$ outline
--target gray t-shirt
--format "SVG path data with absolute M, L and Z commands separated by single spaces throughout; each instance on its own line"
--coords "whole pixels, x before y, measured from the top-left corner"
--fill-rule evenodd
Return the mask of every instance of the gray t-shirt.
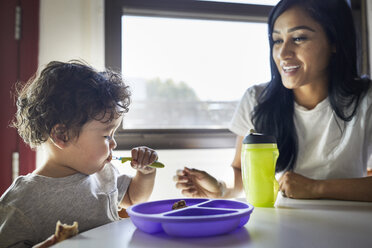
M 131 180 L 131 178 L 125 175 L 119 175 L 118 170 L 111 164 L 107 164 L 102 170 L 92 175 L 87 175 L 78 173 L 64 178 L 51 178 L 33 174 L 18 177 L 4 194 L 0 197 L 0 247 L 29 247 L 38 243 L 44 240 L 54 233 L 57 221 L 59 220 L 63 223 L 70 224 L 77 220 L 79 227 L 79 233 L 107 223 L 121 219 L 118 215 L 119 205 L 127 190 Z

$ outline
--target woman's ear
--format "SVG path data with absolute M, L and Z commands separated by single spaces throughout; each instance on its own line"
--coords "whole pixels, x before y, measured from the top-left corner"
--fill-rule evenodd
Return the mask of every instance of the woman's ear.
M 52 129 L 50 135 L 51 140 L 55 146 L 56 145 L 58 148 L 62 149 L 66 147 L 69 140 L 68 131 L 65 125 L 63 124 L 56 124 Z

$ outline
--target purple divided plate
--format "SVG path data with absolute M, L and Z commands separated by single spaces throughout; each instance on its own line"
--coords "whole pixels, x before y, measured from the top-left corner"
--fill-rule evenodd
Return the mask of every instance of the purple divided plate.
M 243 226 L 247 223 L 254 207 L 250 204 L 232 200 L 214 199 L 188 198 L 182 199 L 172 199 L 148 202 L 134 205 L 128 208 L 127 212 L 135 226 L 144 232 L 152 234 L 164 231 L 167 235 L 182 237 L 201 237 L 225 234 Z M 188 207 L 176 210 L 172 210 L 173 204 L 183 199 Z

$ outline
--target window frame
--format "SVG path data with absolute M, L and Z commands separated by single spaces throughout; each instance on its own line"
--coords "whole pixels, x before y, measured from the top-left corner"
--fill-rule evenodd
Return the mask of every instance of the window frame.
M 239 21 L 250 21 L 266 23 L 269 13 L 274 6 L 248 4 L 185 0 L 105 0 L 105 66 L 114 70 L 121 71 L 121 56 L 122 52 L 121 47 L 122 29 L 121 25 L 122 15 L 133 15 L 159 17 L 167 17 L 197 19 Z M 157 149 L 191 149 L 214 148 L 231 148 L 235 146 L 236 135 L 227 129 L 127 129 L 119 128 L 115 134 L 115 138 L 118 145 L 116 149 L 130 149 L 135 146 L 145 145 Z

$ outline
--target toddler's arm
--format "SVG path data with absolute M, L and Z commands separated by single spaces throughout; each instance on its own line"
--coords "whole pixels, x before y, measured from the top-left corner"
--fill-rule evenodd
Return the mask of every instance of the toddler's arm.
M 148 166 L 154 162 L 158 159 L 157 153 L 153 149 L 146 147 L 138 147 L 132 149 L 131 153 L 132 157 L 131 166 L 138 171 L 135 176 L 132 180 L 126 193 L 120 205 L 122 207 L 126 208 L 131 205 L 147 201 L 151 194 L 153 189 L 155 178 L 156 173 L 156 169 Z

